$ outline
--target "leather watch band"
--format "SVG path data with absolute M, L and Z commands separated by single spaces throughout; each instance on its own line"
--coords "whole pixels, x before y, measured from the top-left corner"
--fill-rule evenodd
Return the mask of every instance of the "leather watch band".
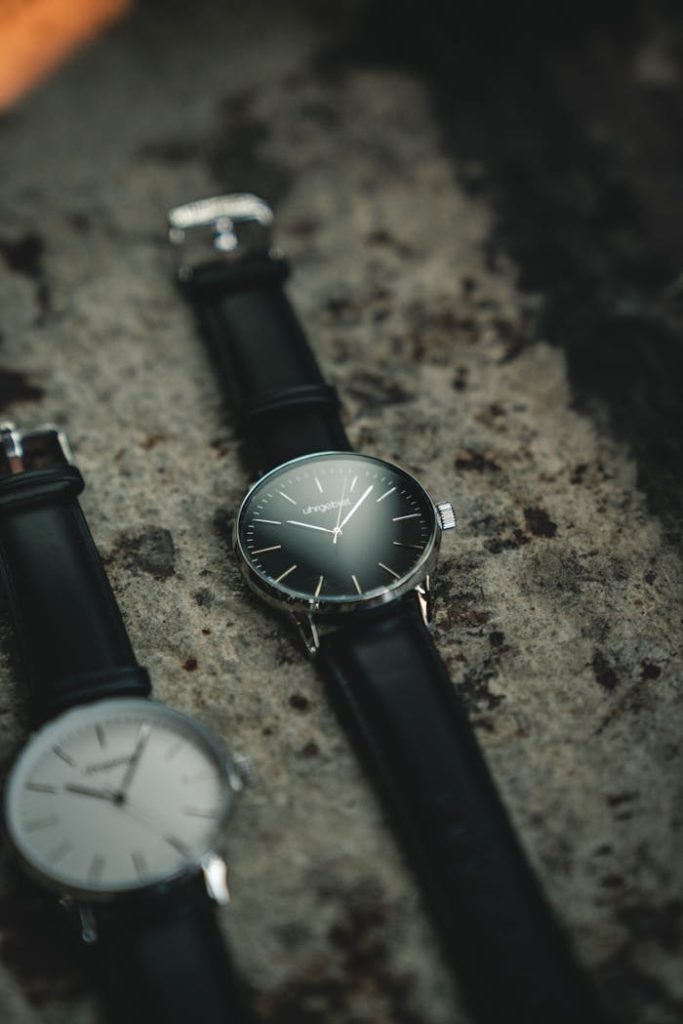
M 72 465 L 62 464 L 48 468 L 22 471 L 0 477 L 0 575 L 18 638 L 20 654 L 28 679 L 29 715 L 36 726 L 72 706 L 96 699 L 117 696 L 147 696 L 151 689 L 147 671 L 137 664 L 123 621 L 77 498 L 84 486 L 80 472 Z
M 216 914 L 199 878 L 175 891 L 168 891 L 127 908 L 117 907 L 115 914 L 101 915 L 97 942 L 93 946 L 94 967 L 106 1020 L 114 1024 L 151 1024 L 158 1021 L 166 1024 L 249 1024 L 253 1019 L 240 990 L 218 923 Z
M 388 804 L 423 885 L 450 960 L 478 1024 L 603 1024 L 606 1020 L 559 929 L 517 841 L 453 685 L 426 629 L 414 594 L 396 603 L 337 617 L 335 630 L 321 635 L 318 658 L 337 708 Z M 287 265 L 262 251 L 227 260 L 184 264 L 184 286 L 222 368 L 227 392 L 240 417 L 254 468 L 265 471 L 294 457 L 321 451 L 350 450 L 335 404 L 282 288 L 287 276 Z M 215 223 L 214 236 L 236 242 L 228 230 L 224 236 Z M 198 209 L 197 224 L 208 224 Z
M 54 429 L 23 435 L 8 424 L 0 425 L 0 576 L 9 604 L 29 685 L 29 711 L 36 725 L 76 705 L 108 697 L 147 697 L 151 689 L 148 672 L 137 663 L 116 601 L 77 498 L 85 486 L 79 470 L 67 461 L 60 437 Z M 130 894 L 98 907 L 92 955 L 105 1014 L 111 1022 L 185 1024 L 195 1019 L 203 1024 L 247 1024 L 251 1019 L 243 1009 L 215 912 L 205 887 L 202 871 L 178 887 L 159 888 L 148 894 Z M 22 441 L 47 433 L 57 444 L 56 458 L 35 461 L 27 458 Z
M 518 844 L 474 736 L 443 663 L 422 620 L 416 601 L 412 598 L 354 620 L 320 639 L 320 658 L 334 700 L 386 801 L 420 876 L 449 957 L 478 1024 L 520 1021 L 530 1024 L 594 1024 L 605 1019 L 574 960 Z
M 299 456 L 319 451 L 351 450 L 339 413 L 339 402 L 334 388 L 326 384 L 300 324 L 282 287 L 290 273 L 286 261 L 269 255 L 254 255 L 233 263 L 209 262 L 197 267 L 183 287 L 196 312 L 201 327 L 221 371 L 227 395 L 236 412 L 251 466 L 260 473 Z

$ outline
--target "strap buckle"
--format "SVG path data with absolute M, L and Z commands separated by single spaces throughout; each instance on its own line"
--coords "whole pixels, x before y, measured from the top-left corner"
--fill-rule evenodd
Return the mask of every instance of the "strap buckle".
M 247 193 L 235 193 L 198 200 L 171 209 L 168 214 L 169 240 L 178 250 L 178 274 L 181 280 L 187 280 L 191 278 L 196 265 L 215 259 L 238 261 L 249 255 L 269 251 L 271 242 L 271 227 L 274 219 L 272 211 L 266 202 L 255 195 Z
M 29 430 L 21 430 L 11 421 L 0 422 L 0 476 L 13 475 L 32 470 L 50 468 L 56 465 L 70 464 L 74 461 L 66 435 L 54 425 L 48 424 Z

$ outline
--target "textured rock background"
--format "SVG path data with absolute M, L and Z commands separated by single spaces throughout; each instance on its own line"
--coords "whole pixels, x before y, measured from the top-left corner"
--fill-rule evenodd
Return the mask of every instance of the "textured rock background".
M 404 463 L 439 498 L 453 498 L 461 527 L 446 539 L 437 586 L 436 636 L 531 859 L 604 998 L 625 1023 L 670 1024 L 683 1019 L 682 922 L 683 908 L 680 587 L 681 185 L 681 20 L 661 4 L 621 4 L 612 23 L 587 21 L 582 3 L 559 34 L 534 13 L 498 28 L 437 3 L 408 35 L 380 6 L 258 3 L 225 5 L 150 3 L 0 122 L 1 413 L 26 425 L 53 419 L 66 428 L 88 485 L 83 502 L 141 659 L 152 671 L 157 696 L 208 721 L 234 749 L 252 754 L 261 782 L 243 801 L 228 838 L 234 901 L 223 922 L 264 1019 L 282 1024 L 451 1024 L 467 1020 L 439 955 L 415 888 L 314 674 L 286 627 L 247 597 L 227 548 L 231 519 L 247 483 L 230 418 L 191 319 L 173 287 L 163 221 L 169 205 L 220 190 L 255 190 L 271 200 L 278 214 L 278 240 L 295 264 L 291 293 L 327 373 L 344 397 L 350 437 L 368 452 Z M 0 1017 L 9 1024 L 87 1024 L 96 1018 L 70 956 L 5 865 L 0 894 Z M 8 762 L 25 732 L 8 628 L 0 666 L 0 756 Z

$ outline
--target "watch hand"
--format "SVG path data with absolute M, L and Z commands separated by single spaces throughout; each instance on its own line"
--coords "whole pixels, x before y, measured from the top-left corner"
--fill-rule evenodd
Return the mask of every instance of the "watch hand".
M 346 487 L 348 480 L 348 474 L 344 481 L 340 500 L 338 508 L 337 520 L 333 532 L 333 544 L 336 544 L 340 531 L 340 521 L 344 502 Z
M 122 812 L 135 821 L 148 827 L 163 837 L 167 837 L 173 833 L 173 826 L 156 817 L 155 813 L 151 813 L 143 806 L 127 799 L 119 805 Z
M 91 787 L 74 784 L 66 784 L 63 788 L 67 791 L 82 795 L 106 800 L 113 803 L 117 802 L 117 795 L 113 790 L 98 789 Z
M 333 533 L 336 532 L 332 529 L 326 528 L 312 524 L 295 521 L 287 520 L 287 524 L 296 525 L 302 527 L 329 533 Z
M 156 831 L 166 834 L 170 828 L 143 807 L 127 799 L 123 800 L 118 792 L 74 784 L 66 784 L 64 789 L 77 794 L 105 800 L 119 806 L 122 812 L 140 823 L 145 824 Z
M 119 799 L 124 798 L 129 788 L 150 734 L 151 727 L 146 723 L 141 726 L 135 749 L 127 767 L 117 794 Z
M 375 485 L 370 485 L 346 516 L 340 524 L 337 531 L 341 531 L 373 489 Z

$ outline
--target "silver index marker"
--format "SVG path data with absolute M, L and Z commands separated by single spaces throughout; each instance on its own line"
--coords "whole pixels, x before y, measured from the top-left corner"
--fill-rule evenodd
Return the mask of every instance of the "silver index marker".
M 378 562 L 378 565 L 392 576 L 397 579 L 401 578 L 399 574 L 389 567 L 382 562 Z
M 59 746 L 56 746 L 51 749 L 53 749 L 53 753 L 71 767 L 76 767 L 76 763 L 73 758 L 69 755 Z

